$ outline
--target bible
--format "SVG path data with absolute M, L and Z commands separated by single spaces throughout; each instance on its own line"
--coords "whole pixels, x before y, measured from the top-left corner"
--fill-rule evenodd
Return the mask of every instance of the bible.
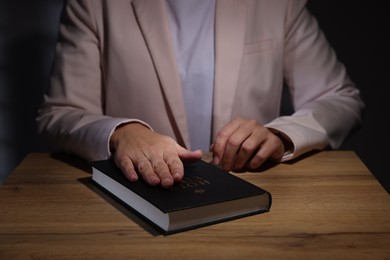
M 182 181 L 176 184 L 170 189 L 166 189 L 160 186 L 156 187 L 151 186 L 141 179 L 135 182 L 130 182 L 112 160 L 92 161 L 92 181 L 106 192 L 123 203 L 165 235 L 171 234 L 220 222 L 270 211 L 271 201 L 271 194 L 265 190 L 211 164 L 203 161 L 199 161 L 189 164 L 184 163 L 184 177 Z

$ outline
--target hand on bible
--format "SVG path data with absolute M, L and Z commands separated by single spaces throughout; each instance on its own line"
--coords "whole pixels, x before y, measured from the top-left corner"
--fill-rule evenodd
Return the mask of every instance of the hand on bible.
M 227 171 L 236 171 L 248 169 L 255 169 L 261 166 L 268 159 L 280 161 L 285 151 L 285 148 L 281 139 L 269 130 L 257 122 L 256 121 L 243 118 L 237 118 L 224 126 L 218 133 L 214 143 L 212 144 L 211 149 L 213 153 L 213 164 L 221 164 L 222 168 Z
M 138 123 L 131 123 L 120 126 L 116 129 L 112 135 L 110 141 L 110 146 L 114 153 L 114 160 L 116 164 L 130 181 L 134 181 L 138 180 L 138 173 L 142 176 L 146 182 L 153 186 L 161 184 L 165 188 L 170 188 L 176 182 L 180 182 L 184 176 L 183 161 L 195 161 L 201 159 L 203 153 L 199 150 L 195 151 L 190 151 L 177 144 L 173 139 L 155 132 Z

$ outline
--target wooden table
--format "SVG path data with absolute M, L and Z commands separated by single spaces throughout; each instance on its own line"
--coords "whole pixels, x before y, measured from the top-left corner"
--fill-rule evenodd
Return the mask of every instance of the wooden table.
M 350 151 L 324 151 L 290 164 L 282 164 L 262 172 L 238 174 L 243 178 L 270 191 L 273 197 L 273 203 L 270 212 L 218 224 L 167 236 L 159 235 L 147 224 L 96 188 L 91 182 L 91 172 L 88 166 L 75 158 L 59 157 L 47 154 L 29 154 L 0 188 L 0 259 L 133 259 L 283 259 L 390 259 L 390 197 L 355 154 Z

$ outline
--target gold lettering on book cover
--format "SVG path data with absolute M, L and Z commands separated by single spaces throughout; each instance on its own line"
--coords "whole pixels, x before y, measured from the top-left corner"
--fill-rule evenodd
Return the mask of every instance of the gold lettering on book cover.
M 199 176 L 194 176 L 192 177 L 187 177 L 183 179 L 180 183 L 171 188 L 173 190 L 180 190 L 189 189 L 193 188 L 195 193 L 203 193 L 205 190 L 200 187 L 211 184 L 211 182 Z

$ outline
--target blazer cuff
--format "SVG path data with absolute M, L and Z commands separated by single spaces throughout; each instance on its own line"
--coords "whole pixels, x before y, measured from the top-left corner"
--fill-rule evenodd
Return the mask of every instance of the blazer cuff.
M 288 116 L 284 117 L 280 117 L 265 125 L 265 127 L 269 128 L 272 132 L 278 132 L 283 135 L 290 139 L 293 145 L 292 149 L 286 152 L 282 158 L 282 162 L 294 159 L 307 152 L 314 150 L 321 150 L 327 147 L 329 143 L 327 136 L 324 130 L 321 130 L 318 126 L 316 127 L 307 122 L 305 118 L 300 118 Z

